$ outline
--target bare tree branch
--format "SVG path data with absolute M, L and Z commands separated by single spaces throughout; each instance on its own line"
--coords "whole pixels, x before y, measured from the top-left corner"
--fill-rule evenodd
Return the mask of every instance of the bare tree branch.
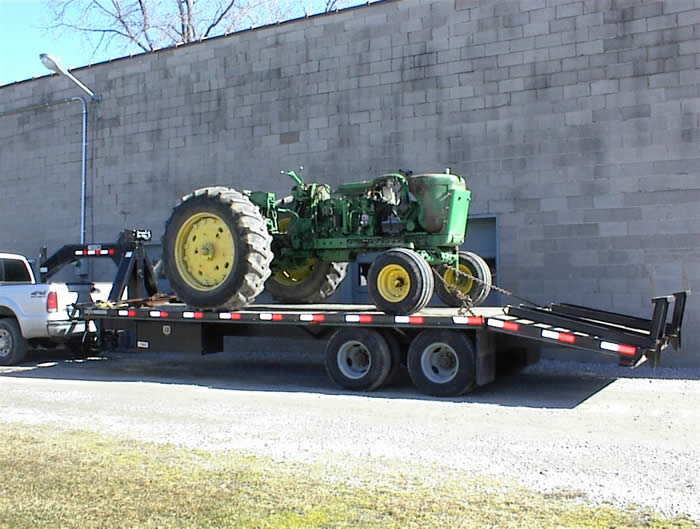
M 55 22 L 46 29 L 59 30 L 69 30 L 85 37 L 93 48 L 93 56 L 99 49 L 107 50 L 118 44 L 123 50 L 151 51 L 164 47 L 185 43 L 250 27 L 273 23 L 304 13 L 312 13 L 324 8 L 327 12 L 349 3 L 359 3 L 361 0 L 292 0 L 285 2 L 278 0 L 43 0 L 48 9 L 54 14 Z M 94 34 L 100 36 L 93 41 Z
M 228 5 L 221 13 L 216 19 L 207 29 L 204 35 L 205 38 L 209 36 L 210 32 L 215 28 L 216 28 L 221 21 L 234 6 L 235 0 L 231 0 L 231 1 Z

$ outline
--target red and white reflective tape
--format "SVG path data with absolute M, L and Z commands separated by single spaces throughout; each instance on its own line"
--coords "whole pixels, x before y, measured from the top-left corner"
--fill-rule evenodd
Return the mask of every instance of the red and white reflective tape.
M 514 332 L 519 330 L 519 324 L 514 322 L 501 320 L 492 318 L 487 319 L 487 324 L 490 326 L 495 327 Z
M 262 313 L 259 315 L 259 319 L 263 321 L 280 321 L 283 319 L 282 314 L 274 313 Z
M 168 313 L 163 311 L 154 310 L 149 312 L 149 316 L 153 318 L 164 318 L 168 316 Z
M 325 315 L 323 314 L 301 314 L 299 315 L 299 319 L 300 321 L 309 322 L 321 322 L 325 321 Z
M 625 345 L 602 341 L 599 346 L 603 349 L 627 355 L 635 355 L 637 352 L 637 348 L 633 346 Z
M 350 314 L 345 316 L 345 321 L 348 323 L 368 323 L 372 322 L 372 315 L 364 314 Z
M 201 312 L 196 312 L 186 311 L 182 313 L 182 317 L 186 319 L 202 319 L 203 317 L 203 313 Z
M 219 313 L 219 319 L 226 320 L 240 320 L 242 316 L 238 313 L 222 312 L 223 313 Z
M 452 319 L 455 324 L 470 325 L 483 325 L 483 318 L 479 316 L 480 317 L 466 316 L 453 316 Z
M 400 316 L 395 316 L 394 321 L 398 324 L 422 324 L 424 320 L 422 316 L 407 316 L 404 315 Z
M 133 317 L 136 315 L 136 311 L 134 310 L 118 310 L 118 315 L 122 317 Z
M 551 339 L 559 341 L 566 343 L 575 343 L 575 336 L 571 334 L 543 329 L 541 332 L 542 337 Z

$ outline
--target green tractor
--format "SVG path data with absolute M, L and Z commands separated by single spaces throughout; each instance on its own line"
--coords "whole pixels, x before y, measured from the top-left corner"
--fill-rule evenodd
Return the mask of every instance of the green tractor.
M 333 193 L 327 184 L 306 184 L 294 170 L 289 175 L 295 182 L 291 196 L 278 200 L 274 193 L 239 191 L 224 187 L 202 188 L 183 198 L 175 208 L 166 225 L 163 240 L 163 260 L 167 277 L 173 290 L 183 302 L 201 309 L 238 310 L 250 304 L 263 290 L 282 303 L 320 303 L 334 293 L 346 275 L 348 263 L 363 253 L 381 252 L 369 268 L 367 280 L 369 296 L 377 308 L 389 314 L 406 315 L 418 312 L 428 304 L 434 292 L 449 306 L 478 305 L 486 299 L 491 289 L 491 274 L 487 264 L 476 254 L 458 250 L 464 241 L 470 197 L 464 178 L 454 174 L 387 174 L 373 180 L 340 185 Z

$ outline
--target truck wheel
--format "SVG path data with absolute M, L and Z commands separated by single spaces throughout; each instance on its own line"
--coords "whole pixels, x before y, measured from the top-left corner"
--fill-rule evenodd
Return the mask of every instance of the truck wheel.
M 460 395 L 469 390 L 475 382 L 475 370 L 474 349 L 471 341 L 462 333 L 453 331 L 431 330 L 424 330 L 412 342 L 408 350 L 407 363 L 410 376 L 417 389 L 423 393 L 439 397 Z
M 391 368 L 391 352 L 387 342 L 380 332 L 372 329 L 360 328 L 343 328 L 335 332 L 328 342 L 325 351 L 325 365 L 330 378 L 339 386 L 346 389 L 372 391 L 385 384 Z
M 479 279 L 482 283 L 456 273 L 454 267 L 443 265 L 436 266 L 435 270 L 439 277 L 436 281 L 435 290 L 439 298 L 447 305 L 453 307 L 460 307 L 462 303 L 460 298 L 465 295 L 472 299 L 472 306 L 478 306 L 485 300 L 491 291 L 492 277 L 488 264 L 479 256 L 473 252 L 461 251 L 459 255 L 459 271 Z
M 257 207 L 244 195 L 234 190 L 223 187 L 210 187 L 197 190 L 182 200 L 175 208 L 167 223 L 162 241 L 164 266 L 169 283 L 176 294 L 183 302 L 198 308 L 236 310 L 244 307 L 253 301 L 264 289 L 264 284 L 270 273 L 270 263 L 272 259 L 271 243 L 272 239 L 267 230 L 265 221 Z
M 400 248 L 396 248 L 384 252 L 374 261 L 370 267 L 368 275 L 368 289 L 369 297 L 377 308 L 388 314 L 405 315 L 417 312 L 426 306 L 432 296 L 434 288 L 434 281 L 431 269 L 423 257 L 411 250 Z
M 28 344 L 15 320 L 10 318 L 0 318 L 0 365 L 5 366 L 14 365 L 22 363 L 26 358 L 28 350 Z
M 321 261 L 315 258 L 308 258 L 300 267 L 281 270 L 271 276 L 265 284 L 265 288 L 277 301 L 291 303 L 319 303 L 332 295 L 346 276 L 348 263 L 329 262 Z

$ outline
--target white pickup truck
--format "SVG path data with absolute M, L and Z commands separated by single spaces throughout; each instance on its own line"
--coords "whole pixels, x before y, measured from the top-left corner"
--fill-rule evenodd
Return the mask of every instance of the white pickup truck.
M 85 323 L 71 320 L 69 310 L 72 303 L 83 301 L 105 299 L 109 293 L 109 284 L 99 285 L 92 283 L 37 283 L 31 265 L 24 256 L 7 253 L 0 253 L 0 366 L 18 364 L 24 360 L 30 347 L 44 346 L 49 347 L 61 344 L 70 346 L 79 344 L 84 330 Z

